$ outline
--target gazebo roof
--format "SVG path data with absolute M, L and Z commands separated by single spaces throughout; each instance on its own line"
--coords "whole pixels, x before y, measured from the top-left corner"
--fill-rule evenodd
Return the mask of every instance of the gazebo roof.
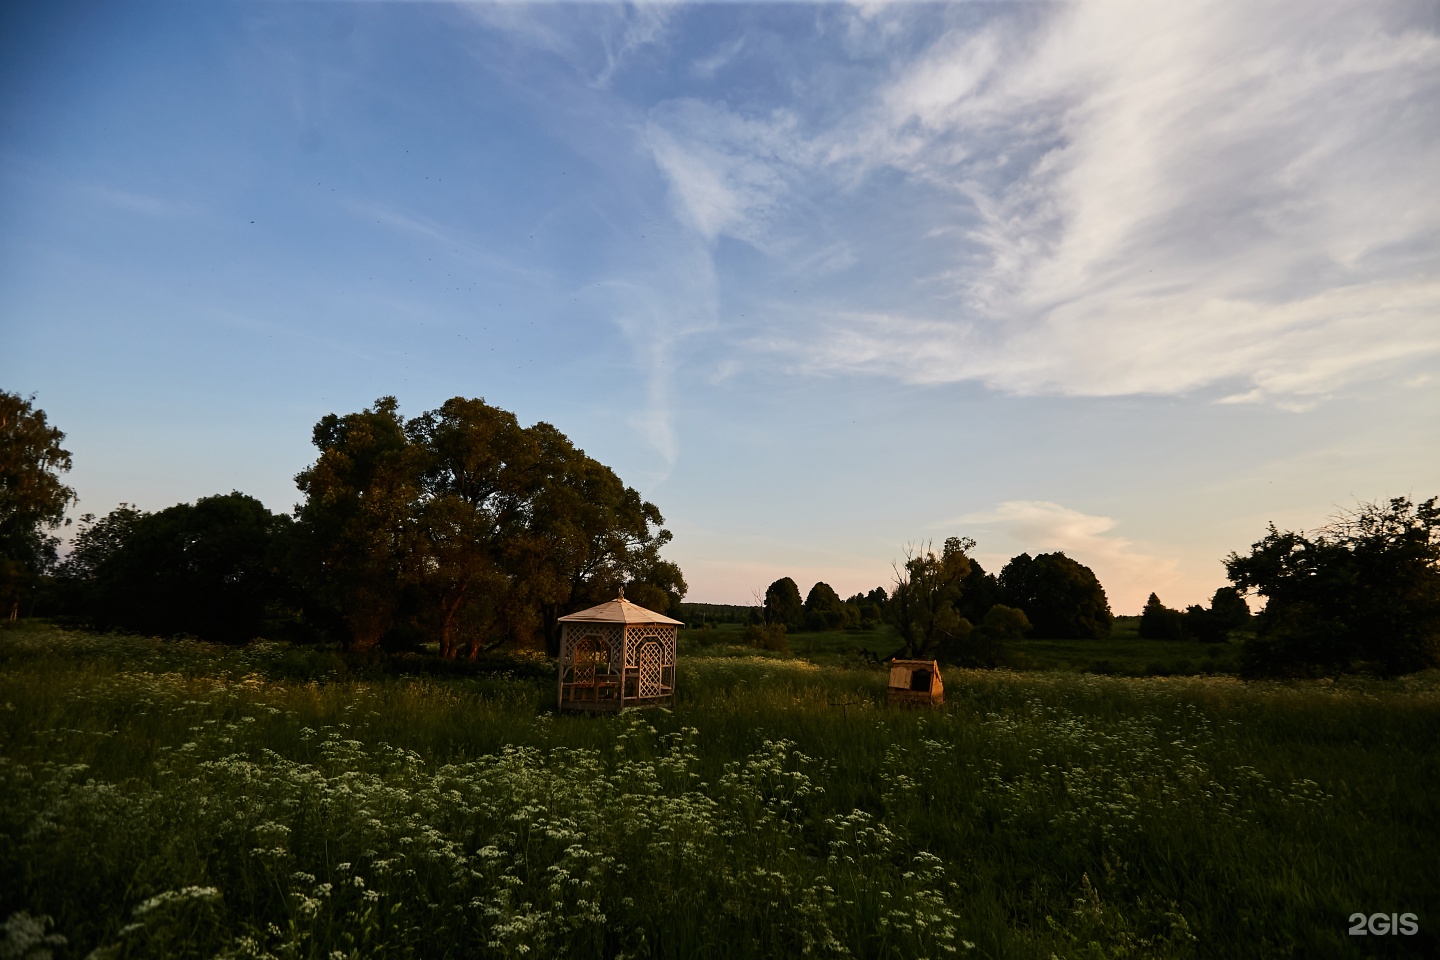
M 559 622 L 603 622 L 633 624 L 642 624 L 646 623 L 684 625 L 681 621 L 675 620 L 626 600 L 622 590 L 617 598 L 602 604 L 558 618 Z

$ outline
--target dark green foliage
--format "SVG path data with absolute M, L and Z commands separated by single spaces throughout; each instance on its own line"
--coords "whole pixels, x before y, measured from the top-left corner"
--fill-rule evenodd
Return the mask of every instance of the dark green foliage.
M 220 642 L 243 642 L 263 634 L 284 633 L 294 626 L 296 592 L 281 568 L 291 519 L 271 513 L 260 501 L 235 491 L 147 514 L 124 504 L 102 519 L 87 515 L 58 577 L 70 610 L 96 626 L 162 636 L 189 635 Z
M 854 607 L 861 627 L 865 629 L 873 629 L 885 621 L 888 601 L 888 594 L 884 587 L 877 587 L 867 593 L 858 593 L 847 599 L 846 604 Z
M 547 477 L 540 447 L 512 414 L 475 399 L 453 398 L 437 409 L 406 422 L 405 433 L 419 472 L 415 502 L 410 506 L 411 554 L 405 561 L 405 578 L 424 592 L 427 634 L 439 638 L 441 657 L 452 660 L 462 652 L 473 659 L 483 645 L 513 634 L 532 634 L 539 624 L 524 584 L 511 575 L 510 569 L 523 553 L 531 505 Z
M 974 623 L 981 623 L 990 609 L 996 604 L 1001 602 L 1001 593 L 997 579 L 994 575 L 987 573 L 979 563 L 972 558 L 970 570 L 961 583 L 960 596 L 957 605 L 957 613 Z
M 1416 504 L 1404 497 L 1382 504 L 1366 503 L 1311 535 L 1275 529 L 1274 524 L 1246 557 L 1233 553 L 1225 561 L 1230 578 L 1239 590 L 1254 591 L 1267 600 L 1257 624 L 1257 637 L 1246 646 L 1247 670 L 1262 674 L 1334 673 L 1366 669 L 1393 675 L 1440 665 L 1440 509 L 1435 498 Z
M 540 443 L 545 474 L 530 508 L 532 516 L 524 544 L 525 562 L 513 568 L 514 575 L 538 602 L 538 613 L 547 651 L 553 656 L 559 653 L 558 617 L 614 598 L 619 587 L 626 583 L 645 583 L 665 592 L 671 609 L 684 597 L 687 587 L 678 566 L 661 558 L 658 551 L 672 539 L 658 508 L 622 482 L 612 470 L 578 450 L 554 426 L 541 422 L 527 429 Z
M 230 642 L 263 634 L 296 637 L 303 629 L 339 636 L 351 652 L 415 647 L 434 638 L 443 658 L 470 657 L 509 638 L 528 640 L 542 633 L 552 654 L 558 646 L 557 617 L 613 598 L 623 584 L 634 601 L 662 612 L 673 611 L 687 589 L 679 567 L 658 555 L 670 538 L 658 509 L 545 422 L 522 428 L 512 414 L 474 399 L 456 398 L 407 422 L 391 396 L 358 413 L 325 416 L 313 429 L 318 460 L 295 478 L 305 498 L 293 523 L 238 493 L 146 514 L 124 505 L 101 520 L 90 517 L 60 578 L 70 608 L 93 624 L 165 635 L 183 633 Z
M 1181 628 L 1182 639 L 1193 640 L 1209 643 L 1225 642 L 1226 636 L 1216 619 L 1206 607 L 1196 604 L 1188 605 L 1181 615 Z
M 1185 637 L 1184 623 L 1185 615 L 1179 611 L 1165 606 L 1153 591 L 1149 597 L 1141 615 L 1138 632 L 1141 638 L 1147 639 L 1180 641 Z
M 625 598 L 630 601 L 648 609 L 661 613 L 669 613 L 675 605 L 670 595 L 663 589 L 650 583 L 635 581 L 624 586 Z
M 972 566 L 967 552 L 976 545 L 970 538 L 948 537 L 938 554 L 929 543 L 919 549 L 908 549 L 905 564 L 896 568 L 895 585 L 888 605 L 892 620 L 903 643 L 900 656 L 907 659 L 932 657 L 943 644 L 953 644 L 969 633 L 972 624 L 958 613 L 957 606 L 962 598 L 963 583 Z
M 326 416 L 314 427 L 313 442 L 322 455 L 295 479 L 305 499 L 297 512 L 305 545 L 300 572 L 310 596 L 346 626 L 347 647 L 360 652 L 374 649 L 393 627 L 407 574 L 406 563 L 414 553 L 412 518 L 421 494 L 421 480 L 426 464 L 408 439 L 395 397 L 385 397 L 360 413 Z
M 627 583 L 635 600 L 668 612 L 687 589 L 679 568 L 658 554 L 670 538 L 658 509 L 546 422 L 523 428 L 512 414 L 477 399 L 456 398 L 407 422 L 400 417 L 395 399 L 388 396 L 361 413 L 323 418 L 314 433 L 321 457 L 296 479 L 306 498 L 298 513 L 306 547 L 303 569 L 313 596 L 345 623 L 347 647 L 361 652 L 409 633 L 439 638 L 442 657 L 470 656 L 507 638 L 543 637 L 550 653 L 558 652 L 558 617 L 612 598 Z
M 55 564 L 58 540 L 50 533 L 64 522 L 64 510 L 75 500 L 75 492 L 58 479 L 72 468 L 71 454 L 61 447 L 65 434 L 49 424 L 45 412 L 33 406 L 33 399 L 0 390 L 0 603 L 4 617 L 18 616 L 22 600 L 29 602 L 40 577 Z
M 747 626 L 743 633 L 744 641 L 751 646 L 768 651 L 790 654 L 790 646 L 785 625 L 781 622 L 772 624 L 752 624 Z
M 987 636 L 1000 641 L 1013 641 L 1022 639 L 1032 630 L 1031 625 L 1023 611 L 1000 604 L 995 604 L 989 609 L 977 630 L 984 632 Z
M 992 604 L 979 624 L 966 631 L 970 621 L 965 618 L 955 640 L 943 646 L 942 651 L 948 661 L 969 667 L 994 667 L 1004 663 L 1007 646 L 1024 638 L 1030 630 L 1031 626 L 1023 611 L 1000 604 Z
M 757 615 L 757 607 L 749 605 L 716 604 L 692 602 L 682 602 L 677 605 L 674 616 L 692 625 L 729 623 L 734 624 L 749 624 Z
M 1217 630 L 1227 631 L 1247 628 L 1251 621 L 1251 614 L 1248 605 L 1240 591 L 1231 586 L 1219 587 L 1212 598 L 1209 612 Z
M 1183 611 L 1166 607 L 1154 592 L 1150 595 L 1139 621 L 1138 635 L 1145 639 L 1172 641 L 1190 640 L 1209 643 L 1224 643 L 1232 630 L 1245 628 L 1250 619 L 1248 607 L 1239 592 L 1230 586 L 1217 589 L 1209 609 L 1200 605 L 1190 605 Z
M 852 604 L 842 601 L 836 592 L 827 583 L 817 582 L 809 592 L 804 603 L 805 627 L 812 630 L 827 630 L 842 629 L 858 626 L 861 618 L 858 605 Z
M 764 619 L 766 624 L 783 624 L 792 629 L 802 625 L 804 616 L 804 608 L 797 585 L 793 579 L 785 577 L 775 581 L 767 588 L 764 599 Z
M 1035 636 L 1050 639 L 1098 639 L 1108 635 L 1113 617 L 1103 588 L 1091 569 L 1059 552 L 1032 557 L 1024 553 L 1012 559 L 1000 572 L 998 582 L 1003 603 L 1024 611 L 1029 619 Z

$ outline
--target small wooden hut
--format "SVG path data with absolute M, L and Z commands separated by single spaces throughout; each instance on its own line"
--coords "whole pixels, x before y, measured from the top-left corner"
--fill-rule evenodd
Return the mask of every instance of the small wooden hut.
M 888 662 L 890 667 L 887 698 L 889 703 L 909 705 L 940 705 L 945 700 L 942 678 L 936 660 L 907 660 L 893 659 Z
M 558 709 L 609 712 L 641 707 L 672 705 L 674 694 L 677 633 L 680 622 L 625 600 L 622 588 L 617 599 L 559 618 L 561 630 L 558 689 Z

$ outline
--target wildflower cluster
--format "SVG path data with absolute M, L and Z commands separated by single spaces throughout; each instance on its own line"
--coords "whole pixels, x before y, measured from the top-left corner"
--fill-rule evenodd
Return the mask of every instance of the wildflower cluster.
M 657 930 L 693 943 L 738 941 L 763 954 L 848 956 L 864 943 L 888 944 L 910 956 L 953 950 L 959 921 L 948 903 L 953 890 L 937 857 L 909 853 L 897 837 L 859 813 L 821 824 L 810 804 L 825 793 L 813 776 L 822 766 L 788 741 L 767 741 L 745 760 L 730 764 L 713 786 L 699 777 L 698 729 L 662 733 L 637 715 L 617 719 L 610 748 L 508 746 L 494 754 L 437 766 L 401 746 L 363 741 L 339 724 L 299 730 L 301 759 L 251 741 L 252 721 L 201 720 L 177 749 L 159 752 L 151 786 L 103 783 L 78 765 L 6 763 L 6 803 L 23 816 L 22 842 L 35 860 L 58 843 L 76 858 L 123 863 L 148 879 L 128 891 L 126 911 L 104 930 L 99 957 L 167 953 L 183 942 L 238 957 L 285 958 L 359 949 L 367 955 L 432 955 L 455 943 L 478 957 L 640 954 L 652 949 Z M 154 857 L 177 839 L 201 847 L 169 878 Z

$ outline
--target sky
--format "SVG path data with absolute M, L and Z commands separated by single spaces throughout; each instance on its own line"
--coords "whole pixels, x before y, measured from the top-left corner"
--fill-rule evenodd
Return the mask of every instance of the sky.
M 842 596 L 888 583 L 907 546 L 969 535 L 987 571 L 1019 553 L 1060 550 L 1095 569 L 1117 613 L 1136 614 L 1152 590 L 1171 607 L 1205 602 L 1225 580 L 1222 558 L 1259 540 L 1268 524 L 1310 530 L 1359 501 L 1440 495 L 1440 12 L 1435 2 L 1219 2 L 612 4 L 311 2 L 81 3 L 8 4 L 0 15 L 0 388 L 30 396 L 67 435 L 80 514 L 131 502 L 148 510 L 236 489 L 290 511 L 316 420 L 394 395 L 409 416 L 465 395 L 554 425 L 661 508 L 693 601 L 746 603 L 776 577 L 829 582 Z

